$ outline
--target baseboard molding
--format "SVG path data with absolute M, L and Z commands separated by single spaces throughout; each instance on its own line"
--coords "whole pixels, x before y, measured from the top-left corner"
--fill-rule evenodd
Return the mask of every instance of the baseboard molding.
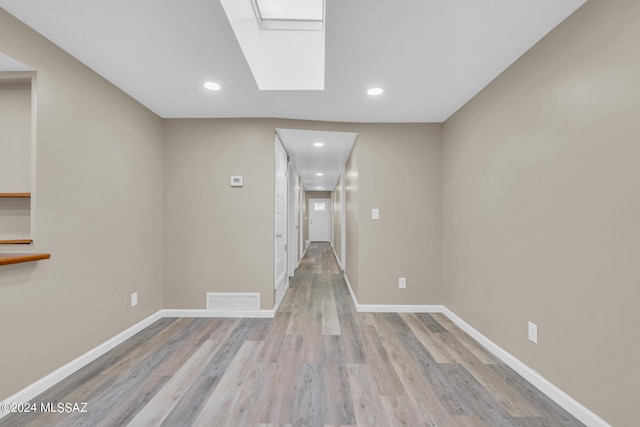
M 356 308 L 358 312 L 390 313 L 442 313 L 444 307 L 440 305 L 387 305 L 365 304 L 358 304 Z
M 343 276 L 348 288 L 350 294 L 352 299 L 352 301 L 356 308 L 357 310 L 358 305 L 359 305 L 356 297 L 354 292 L 353 291 L 351 284 L 346 273 L 346 271 L 344 271 Z
M 486 337 L 447 308 L 443 306 L 443 314 L 495 356 L 501 360 L 552 400 L 587 426 L 590 427 L 612 427 L 608 423 L 546 379 L 539 373 L 532 369 Z
M 273 318 L 277 309 L 278 308 L 270 310 L 242 311 L 216 311 L 200 309 L 166 309 L 160 310 L 161 317 L 176 317 L 199 318 Z
M 334 255 L 334 256 L 338 265 L 340 269 L 340 270 L 344 270 L 344 269 L 335 249 L 332 243 L 332 247 Z
M 144 329 L 163 317 L 160 310 L 101 344 L 59 368 L 42 378 L 11 396 L 3 400 L 3 402 L 16 403 L 25 403 L 30 401 L 48 389 L 95 360 Z M 9 413 L 8 412 L 0 411 L 0 419 Z
M 274 316 L 283 300 L 290 286 L 290 281 L 291 283 L 290 277 L 287 277 L 287 279 L 284 284 L 285 285 L 281 285 L 282 290 L 278 289 L 276 291 L 276 303 L 274 309 L 272 310 L 274 315 Z

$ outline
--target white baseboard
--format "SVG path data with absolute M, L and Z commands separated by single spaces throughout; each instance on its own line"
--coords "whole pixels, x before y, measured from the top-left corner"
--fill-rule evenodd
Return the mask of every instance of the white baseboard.
M 356 308 L 357 310 L 358 305 L 359 305 L 356 297 L 354 293 L 346 272 L 345 270 L 343 276 L 348 287 L 350 295 L 351 295 L 352 301 Z
M 101 344 L 47 375 L 11 396 L 3 400 L 3 402 L 16 403 L 26 403 L 72 374 L 95 360 L 163 317 L 160 310 Z M 8 412 L 0 411 L 0 419 L 9 413 Z
M 337 263 L 340 268 L 340 270 L 343 270 L 343 267 L 335 249 L 332 243 L 332 247 L 335 258 Z
M 274 315 L 274 316 L 283 300 L 286 294 L 286 293 L 290 286 L 290 279 L 288 276 L 287 279 L 276 291 L 276 303 L 274 309 L 272 310 Z
M 443 305 L 443 313 L 458 326 L 483 346 L 490 352 L 501 360 L 552 400 L 587 426 L 590 427 L 612 427 L 608 423 L 543 377 L 543 376 L 526 365 L 518 359 L 493 342 L 452 312 Z
M 440 305 L 386 305 L 364 304 L 358 304 L 356 308 L 358 312 L 394 313 L 442 313 L 444 307 Z
M 177 317 L 200 318 L 273 318 L 276 310 L 235 311 L 218 311 L 199 309 L 160 309 L 161 317 Z

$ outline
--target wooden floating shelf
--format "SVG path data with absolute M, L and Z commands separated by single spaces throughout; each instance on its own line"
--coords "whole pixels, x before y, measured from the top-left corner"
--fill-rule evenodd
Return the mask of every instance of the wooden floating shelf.
M 0 198 L 29 198 L 31 197 L 31 193 L 29 192 L 25 192 L 23 193 L 0 193 Z
M 33 240 L 31 239 L 14 239 L 12 240 L 0 240 L 0 244 L 29 244 L 33 243 Z
M 42 260 L 48 259 L 52 256 L 47 253 L 0 253 L 0 266 L 5 265 L 23 263 Z

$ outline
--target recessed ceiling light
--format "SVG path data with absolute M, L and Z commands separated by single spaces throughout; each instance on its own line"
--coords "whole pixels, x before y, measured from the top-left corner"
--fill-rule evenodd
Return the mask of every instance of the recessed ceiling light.
M 320 173 L 316 173 L 316 176 L 323 176 L 323 173 L 319 172 Z
M 383 89 L 378 87 L 373 87 L 375 88 L 369 88 L 371 89 L 367 90 L 367 93 L 372 96 L 376 96 L 381 94 L 383 93 Z
M 318 190 L 322 190 L 324 188 L 319 186 L 315 188 Z
M 324 143 L 320 142 L 315 142 L 313 145 L 316 147 L 323 147 L 324 145 Z
M 221 89 L 221 85 L 215 82 L 206 82 L 205 84 L 204 82 L 204 87 L 208 89 L 213 91 L 217 91 Z

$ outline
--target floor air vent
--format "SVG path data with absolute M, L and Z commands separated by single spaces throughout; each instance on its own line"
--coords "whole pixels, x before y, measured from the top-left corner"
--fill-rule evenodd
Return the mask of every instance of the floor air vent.
M 216 311 L 238 312 L 239 311 L 260 311 L 260 293 L 207 293 L 207 310 Z

